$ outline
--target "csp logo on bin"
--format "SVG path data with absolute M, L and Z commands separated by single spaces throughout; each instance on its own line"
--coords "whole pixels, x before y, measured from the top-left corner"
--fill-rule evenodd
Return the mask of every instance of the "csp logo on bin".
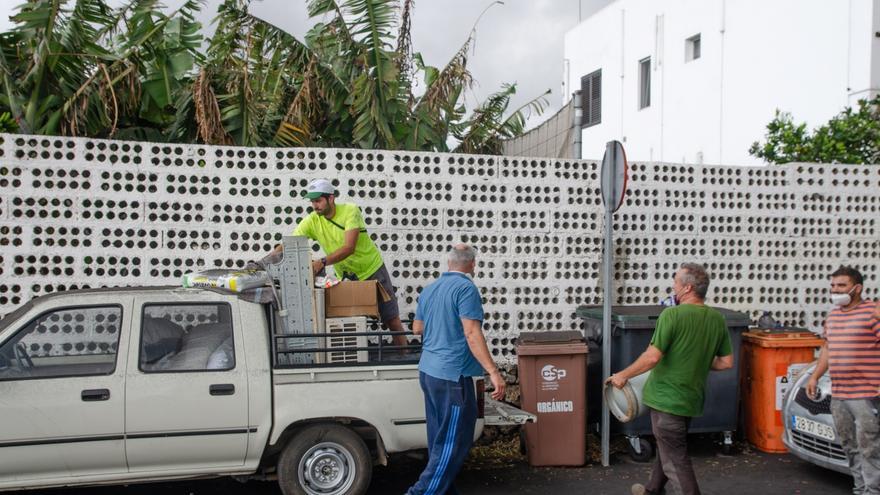
M 558 368 L 551 364 L 548 364 L 542 368 L 541 373 L 542 378 L 546 381 L 551 382 L 565 378 L 567 374 L 566 370 Z

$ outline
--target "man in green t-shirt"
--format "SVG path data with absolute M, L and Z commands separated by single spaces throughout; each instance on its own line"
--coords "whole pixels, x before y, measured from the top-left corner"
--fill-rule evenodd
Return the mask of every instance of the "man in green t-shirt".
M 390 297 L 389 301 L 380 301 L 379 311 L 382 322 L 392 332 L 403 332 L 404 328 L 400 319 L 397 299 L 388 271 L 385 266 L 380 253 L 367 232 L 366 225 L 359 207 L 354 204 L 336 203 L 335 189 L 330 181 L 323 179 L 315 179 L 306 186 L 305 196 L 311 203 L 313 211 L 298 224 L 292 235 L 307 237 L 318 242 L 326 256 L 312 262 L 313 273 L 317 274 L 328 265 L 332 265 L 336 274 L 339 279 L 366 280 L 376 280 Z M 393 338 L 394 345 L 403 346 L 408 343 L 403 334 L 395 334 Z M 281 247 L 279 245 L 273 253 L 280 254 Z
M 709 276 L 701 264 L 685 263 L 678 268 L 673 281 L 673 297 L 678 305 L 665 309 L 659 316 L 652 339 L 646 351 L 629 367 L 611 376 L 608 381 L 617 388 L 622 388 L 629 379 L 653 369 L 643 389 L 643 401 L 650 409 L 653 433 L 657 442 L 657 453 L 649 485 L 636 484 L 632 486 L 632 495 L 661 494 L 668 481 L 673 492 L 687 495 L 700 493 L 691 462 L 687 454 L 687 431 L 691 418 L 703 415 L 706 379 L 710 370 L 725 370 L 733 367 L 732 345 L 724 317 L 718 311 L 703 304 L 710 284 Z

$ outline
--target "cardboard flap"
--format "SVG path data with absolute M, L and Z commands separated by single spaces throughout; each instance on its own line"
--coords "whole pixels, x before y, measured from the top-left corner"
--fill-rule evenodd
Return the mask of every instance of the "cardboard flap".
M 385 303 L 390 301 L 392 297 L 391 296 L 385 289 L 383 285 L 376 283 L 379 295 L 381 302 Z

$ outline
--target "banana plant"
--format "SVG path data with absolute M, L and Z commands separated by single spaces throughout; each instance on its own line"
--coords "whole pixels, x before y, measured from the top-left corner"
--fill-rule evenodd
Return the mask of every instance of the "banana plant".
M 0 34 L 0 69 L 3 79 L 0 108 L 10 111 L 21 132 L 38 134 L 111 137 L 129 133 L 138 135 L 137 128 L 159 137 L 174 114 L 170 109 L 175 93 L 185 86 L 199 55 L 198 48 L 201 43 L 200 25 L 194 18 L 201 2 L 190 0 L 168 14 L 156 0 L 133 0 L 113 9 L 103 0 L 31 0 L 21 6 L 12 19 L 14 26 L 10 31 Z
M 546 101 L 542 96 L 507 114 L 515 85 L 506 85 L 467 116 L 463 95 L 474 83 L 467 66 L 475 29 L 443 68 L 429 66 L 411 44 L 411 20 L 415 10 L 415 0 L 307 0 L 308 13 L 315 21 L 302 40 L 249 13 L 250 0 L 222 0 L 214 20 L 215 30 L 204 48 L 201 27 L 195 18 L 202 0 L 190 0 L 171 12 L 156 0 L 130 0 L 117 8 L 108 7 L 107 0 L 31 0 L 18 8 L 13 29 L 0 35 L 0 114 L 8 111 L 20 132 L 249 146 L 323 146 L 448 151 L 450 141 L 460 141 L 455 150 L 476 153 L 499 153 L 502 141 L 523 133 L 527 114 L 544 112 Z

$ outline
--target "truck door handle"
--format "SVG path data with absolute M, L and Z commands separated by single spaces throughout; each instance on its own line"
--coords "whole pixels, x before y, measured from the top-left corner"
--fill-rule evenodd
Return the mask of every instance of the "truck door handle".
M 91 389 L 89 390 L 83 390 L 81 393 L 81 397 L 82 401 L 88 402 L 95 401 L 107 401 L 110 397 L 110 393 L 109 389 Z
M 213 384 L 215 385 L 210 385 L 209 389 L 210 395 L 214 396 L 233 395 L 235 392 L 235 386 L 232 384 Z

